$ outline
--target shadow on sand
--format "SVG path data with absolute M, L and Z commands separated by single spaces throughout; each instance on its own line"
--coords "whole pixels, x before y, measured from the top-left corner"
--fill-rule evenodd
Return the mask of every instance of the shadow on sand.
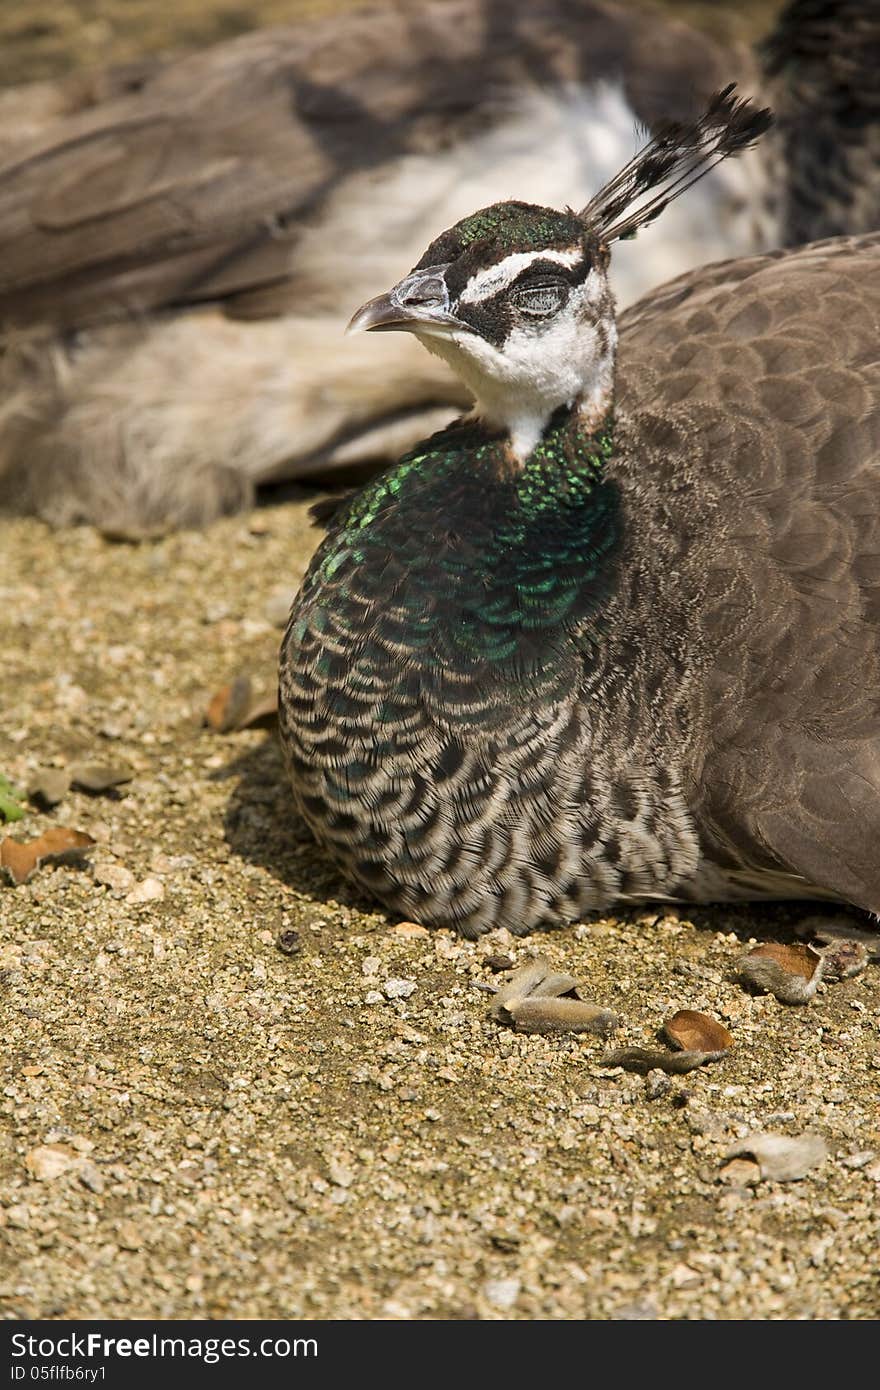
M 381 910 L 381 905 L 347 882 L 316 843 L 309 829 L 295 809 L 277 737 L 270 734 L 258 745 L 241 752 L 214 776 L 218 780 L 234 782 L 224 817 L 225 838 L 232 852 L 247 862 L 261 867 L 282 883 L 302 895 L 321 902 L 328 900 L 367 913 Z

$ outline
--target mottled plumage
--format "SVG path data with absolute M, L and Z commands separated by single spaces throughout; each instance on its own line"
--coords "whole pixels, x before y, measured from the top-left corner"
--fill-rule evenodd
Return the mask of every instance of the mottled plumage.
M 472 934 L 498 924 L 519 931 L 568 920 L 618 899 L 835 896 L 880 911 L 880 746 L 878 612 L 880 601 L 880 237 L 867 237 L 696 271 L 622 317 L 619 405 L 607 433 L 590 437 L 563 411 L 520 472 L 507 469 L 504 441 L 473 424 L 442 433 L 355 496 L 335 519 L 296 603 L 281 660 L 282 729 L 298 808 L 345 871 L 397 911 Z
M 702 528 L 712 553 L 687 580 L 696 602 L 689 642 L 704 653 L 692 708 L 700 718 L 688 752 L 685 793 L 708 856 L 735 873 L 756 868 L 797 876 L 778 885 L 778 897 L 819 890 L 880 914 L 880 707 L 880 234 L 819 242 L 797 252 L 722 264 L 676 281 L 622 316 L 621 412 L 638 421 L 639 436 L 664 455 L 680 533 L 692 537 L 691 502 L 705 513 Z M 640 468 L 640 487 L 647 483 L 651 466 Z
M 615 618 L 625 548 L 620 487 L 604 475 L 614 436 L 583 436 L 569 414 L 549 431 L 520 473 L 507 469 L 505 441 L 477 427 L 451 428 L 353 498 L 319 551 L 295 608 L 282 653 L 282 728 L 298 806 L 324 845 L 373 893 L 418 920 L 454 924 L 470 935 L 502 922 L 517 931 L 550 921 L 567 921 L 622 894 L 672 886 L 697 865 L 692 833 L 673 776 L 658 773 L 660 757 L 636 745 L 627 759 L 603 756 L 601 727 L 591 715 L 590 701 L 626 700 L 633 678 L 629 656 L 609 664 L 606 647 Z M 656 812 L 675 805 L 678 813 L 659 825 Z

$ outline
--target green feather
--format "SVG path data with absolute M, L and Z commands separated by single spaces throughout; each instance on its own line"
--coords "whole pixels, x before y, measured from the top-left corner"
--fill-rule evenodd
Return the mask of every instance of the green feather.
M 549 660 L 559 636 L 597 613 L 613 585 L 622 527 L 618 489 L 604 474 L 614 446 L 611 425 L 596 434 L 583 430 L 575 413 L 562 411 L 522 467 L 511 474 L 503 436 L 488 438 L 479 427 L 458 425 L 436 435 L 369 484 L 348 503 L 317 556 L 304 592 L 312 631 L 329 634 L 341 628 L 382 654 L 419 653 L 420 669 L 472 673 L 475 662 L 498 670 L 540 667 Z M 334 658 L 325 652 L 317 668 L 325 675 Z

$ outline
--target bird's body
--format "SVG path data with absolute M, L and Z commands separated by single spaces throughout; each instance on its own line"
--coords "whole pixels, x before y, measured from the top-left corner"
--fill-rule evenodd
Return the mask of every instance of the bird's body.
M 477 426 L 446 430 L 359 494 L 322 547 L 296 608 L 283 657 L 283 728 L 299 808 L 327 848 L 374 894 L 416 920 L 454 924 L 471 935 L 501 923 L 523 928 L 571 920 L 619 896 L 666 896 L 697 867 L 696 844 L 669 749 L 654 736 L 619 745 L 617 723 L 651 732 L 646 716 L 658 694 L 646 688 L 646 672 L 623 651 L 642 639 L 626 617 L 626 549 L 651 518 L 639 507 L 634 535 L 625 492 L 608 471 L 616 430 L 591 435 L 567 412 L 516 472 L 507 467 L 505 439 Z M 689 678 L 680 645 L 664 652 L 663 715 L 684 702 Z M 679 626 L 675 594 L 651 594 Z M 615 726 L 601 715 L 611 700 Z
M 874 856 L 880 810 L 880 657 L 876 617 L 880 588 L 880 238 L 841 239 L 796 252 L 712 267 L 666 287 L 622 317 L 618 391 L 592 392 L 603 358 L 602 248 L 587 238 L 586 269 L 561 249 L 571 229 L 544 239 L 545 253 L 491 243 L 481 268 L 458 228 L 445 235 L 392 294 L 361 312 L 367 326 L 414 326 L 424 341 L 488 371 L 531 331 L 540 337 L 545 367 L 572 311 L 586 338 L 583 392 L 561 403 L 550 394 L 538 445 L 517 450 L 513 389 L 506 424 L 478 405 L 474 418 L 431 439 L 345 504 L 320 549 L 293 610 L 281 660 L 281 727 L 298 809 L 345 871 L 398 912 L 473 934 L 501 924 L 516 932 L 569 921 L 613 901 L 835 896 L 880 911 L 880 875 Z

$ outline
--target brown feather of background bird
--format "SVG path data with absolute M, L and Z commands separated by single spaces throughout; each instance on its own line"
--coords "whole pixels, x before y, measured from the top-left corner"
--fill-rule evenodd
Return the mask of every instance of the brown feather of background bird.
M 400 273 L 435 231 L 475 204 L 473 191 L 492 176 L 509 181 L 500 191 L 557 203 L 598 183 L 594 143 L 627 119 L 620 92 L 643 122 L 686 115 L 723 81 L 750 67 L 749 55 L 724 53 L 704 37 L 662 16 L 591 0 L 504 4 L 494 0 L 452 0 L 403 9 L 392 7 L 248 35 L 186 57 L 5 96 L 27 138 L 0 146 L 0 321 L 4 325 L 3 398 L 0 407 L 0 506 L 34 512 L 55 523 L 85 520 L 127 535 L 197 523 L 248 504 L 258 483 L 317 475 L 394 457 L 468 402 L 445 368 L 404 341 L 365 346 L 340 336 L 349 308 Z M 684 226 L 664 220 L 620 255 L 632 268 L 625 299 L 698 261 L 791 240 L 771 207 L 785 185 L 780 168 L 810 169 L 809 125 L 782 127 L 771 184 L 765 162 L 708 200 L 702 223 L 691 204 Z M 877 27 L 853 21 L 854 0 L 795 0 L 769 60 L 777 107 L 827 110 L 822 142 L 843 118 L 822 87 L 821 54 L 841 31 L 859 34 L 840 79 L 861 118 L 864 73 Z M 849 121 L 851 156 L 822 205 L 843 206 L 840 231 L 874 225 L 875 194 L 850 195 L 874 127 Z M 560 127 L 568 138 L 583 128 L 579 189 L 570 166 L 547 156 Z M 786 66 L 786 22 L 813 55 L 813 67 L 799 54 L 794 81 Z M 784 211 L 800 240 L 810 229 L 801 201 Z M 538 176 L 559 193 L 528 186 Z

